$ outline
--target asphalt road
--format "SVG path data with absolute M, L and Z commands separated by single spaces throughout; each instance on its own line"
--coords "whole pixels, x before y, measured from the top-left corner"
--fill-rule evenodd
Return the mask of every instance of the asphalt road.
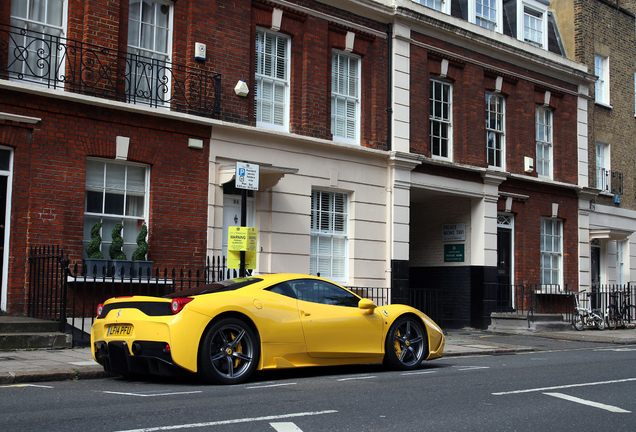
M 506 355 L 445 358 L 424 364 L 421 369 L 411 372 L 387 372 L 378 365 L 260 373 L 249 383 L 238 386 L 207 386 L 191 380 L 152 379 L 131 381 L 121 378 L 43 383 L 0 387 L 0 423 L 2 431 L 158 431 L 169 430 L 192 431 L 311 432 L 324 431 L 534 431 L 589 430 L 636 431 L 636 346 L 625 346 L 572 342 L 566 344 L 546 340 L 542 351 Z

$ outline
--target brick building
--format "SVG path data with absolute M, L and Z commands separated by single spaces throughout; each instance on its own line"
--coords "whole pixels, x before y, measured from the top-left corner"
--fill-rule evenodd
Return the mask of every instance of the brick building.
M 621 285 L 635 281 L 634 265 L 636 254 L 636 172 L 634 138 L 636 134 L 634 90 L 636 47 L 634 4 L 613 1 L 584 0 L 554 2 L 553 6 L 560 19 L 563 30 L 561 34 L 567 56 L 586 65 L 589 71 L 599 78 L 591 87 L 587 110 L 589 159 L 588 183 L 580 196 L 579 210 L 582 227 L 588 228 L 587 235 L 580 238 L 580 265 L 582 289 L 597 289 L 598 285 L 617 284 Z
M 479 0 L 442 2 L 428 1 L 247 0 L 231 2 L 194 0 L 65 1 L 1 0 L 3 41 L 0 117 L 0 179 L 6 179 L 6 219 L 1 307 L 15 313 L 24 311 L 26 254 L 31 245 L 63 244 L 72 262 L 81 262 L 94 224 L 102 221 L 103 252 L 110 243 L 109 233 L 118 221 L 123 223 L 124 251 L 130 254 L 142 224 L 148 224 L 149 259 L 161 267 L 201 267 L 206 257 L 226 254 L 228 226 L 238 225 L 241 197 L 234 185 L 237 160 L 260 165 L 260 188 L 248 197 L 247 225 L 258 228 L 256 273 L 285 272 L 316 273 L 349 286 L 440 289 L 444 304 L 444 320 L 449 326 L 484 325 L 491 310 L 514 307 L 514 284 L 578 285 L 579 195 L 588 178 L 586 111 L 588 86 L 595 80 L 586 67 L 564 56 L 555 19 L 544 0 L 495 2 L 485 9 Z

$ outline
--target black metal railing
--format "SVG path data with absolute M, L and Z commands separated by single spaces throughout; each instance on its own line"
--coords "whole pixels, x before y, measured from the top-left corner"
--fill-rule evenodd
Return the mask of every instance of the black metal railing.
M 41 246 L 31 248 L 28 260 L 29 265 L 27 289 L 28 293 L 27 316 L 59 322 L 59 331 L 64 333 L 66 324 L 66 285 L 60 282 L 65 272 L 64 250 L 58 246 Z
M 619 171 L 612 170 L 608 170 L 603 168 L 597 168 L 597 183 L 596 188 L 609 193 L 617 195 L 623 195 L 623 173 Z
M 221 109 L 221 74 L 169 62 L 163 59 L 126 52 L 13 26 L 0 26 L 0 78 L 33 83 L 55 89 L 59 88 L 67 91 L 159 108 L 165 108 L 207 117 L 218 115 Z

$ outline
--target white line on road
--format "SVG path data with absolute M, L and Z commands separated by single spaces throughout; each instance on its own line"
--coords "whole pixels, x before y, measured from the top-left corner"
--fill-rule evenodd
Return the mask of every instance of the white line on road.
M 470 366 L 454 366 L 452 367 L 459 368 L 458 371 L 478 370 L 479 369 L 487 369 L 491 367 Z
M 52 386 L 41 385 L 29 384 L 9 384 L 11 385 L 0 386 L 0 388 L 19 387 L 29 387 L 48 388 L 55 388 Z
M 412 372 L 403 373 L 400 375 L 406 376 L 411 375 L 428 374 L 432 373 L 436 373 L 438 371 L 416 371 Z
M 601 349 L 596 349 L 593 351 L 613 351 L 617 352 L 632 351 L 636 351 L 636 348 L 605 348 Z
M 289 414 L 267 416 L 250 418 L 235 419 L 210 422 L 186 424 L 158 427 L 119 431 L 117 432 L 149 432 L 171 430 L 201 427 L 206 427 L 220 425 L 224 425 L 262 421 L 279 420 L 298 417 L 313 416 L 325 414 L 337 413 L 337 410 L 326 410 L 322 411 L 293 413 Z
M 341 381 L 356 380 L 365 379 L 376 378 L 376 376 L 359 376 L 357 377 L 342 378 L 337 380 L 337 381 Z
M 539 388 L 519 390 L 504 392 L 497 392 L 491 394 L 493 395 L 504 395 L 525 393 L 536 392 L 541 392 L 553 390 L 589 386 L 611 384 L 629 382 L 636 381 L 636 378 L 628 378 L 626 379 L 614 380 L 598 382 L 583 383 L 567 385 Z
M 295 385 L 298 383 L 281 383 L 279 384 L 259 385 L 245 386 L 246 389 L 269 388 L 272 387 L 279 387 L 284 386 Z
M 269 424 L 278 432 L 302 432 L 302 430 L 296 426 L 293 422 L 275 422 Z
M 613 406 L 595 402 L 567 395 L 560 393 L 555 393 L 545 392 L 543 394 L 555 397 L 574 402 L 585 405 L 602 409 L 612 412 L 617 413 L 631 413 L 629 411 Z
M 144 394 L 144 393 L 121 392 L 103 391 L 103 393 L 121 395 L 133 396 L 142 397 L 146 397 L 167 396 L 178 395 L 189 394 L 202 393 L 202 391 L 177 392 L 161 393 Z

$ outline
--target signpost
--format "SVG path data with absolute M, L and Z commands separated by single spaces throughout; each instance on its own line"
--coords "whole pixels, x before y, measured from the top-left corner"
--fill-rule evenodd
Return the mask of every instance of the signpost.
M 242 190 L 241 209 L 241 227 L 246 227 L 247 197 L 247 190 L 252 190 L 257 191 L 259 187 L 259 180 L 260 174 L 259 169 L 259 165 L 245 162 L 236 162 L 235 187 Z M 239 249 L 240 254 L 239 277 L 245 277 L 246 261 L 246 255 L 247 249 Z M 255 268 L 256 240 L 256 230 L 254 227 L 253 248 L 253 259 L 254 263 L 248 268 Z M 230 251 L 230 239 L 228 239 L 228 254 Z M 232 254 L 229 254 L 228 261 Z

